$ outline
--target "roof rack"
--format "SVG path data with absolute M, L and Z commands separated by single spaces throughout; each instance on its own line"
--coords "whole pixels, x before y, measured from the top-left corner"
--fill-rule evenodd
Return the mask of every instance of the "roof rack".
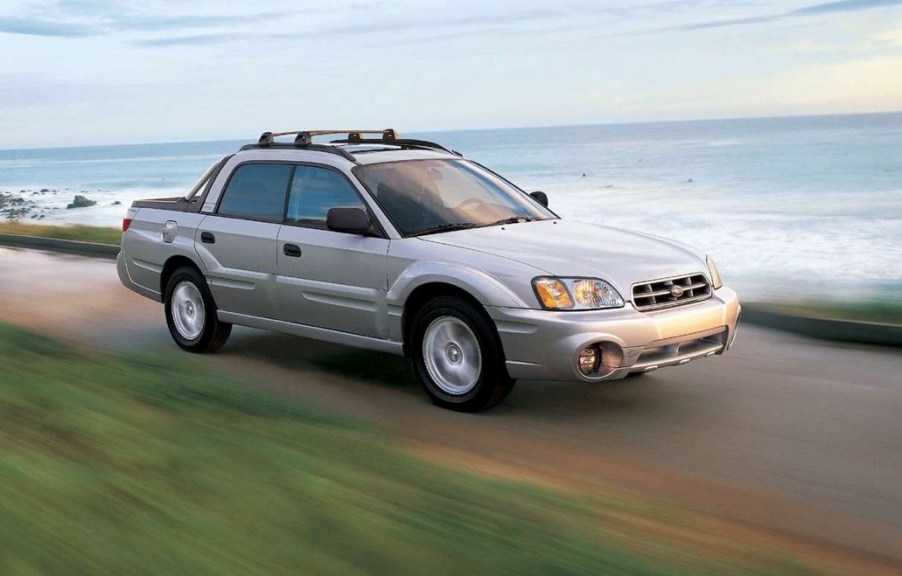
M 351 161 L 356 160 L 352 154 L 340 147 L 313 143 L 312 139 L 316 136 L 342 134 L 345 138 L 331 141 L 331 144 L 377 144 L 397 146 L 403 148 L 417 148 L 441 150 L 461 157 L 460 153 L 433 142 L 415 139 L 401 139 L 396 130 L 390 128 L 381 130 L 319 130 L 276 132 L 264 132 L 260 137 L 257 144 L 245 145 L 242 149 L 277 147 L 282 148 L 295 147 L 338 154 Z M 285 142 L 276 142 L 276 138 L 295 135 L 293 145 Z M 364 135 L 379 134 L 381 138 L 365 138 Z
M 294 145 L 299 147 L 312 145 L 312 138 L 316 136 L 338 134 L 346 134 L 348 140 L 354 143 L 361 140 L 363 134 L 380 134 L 382 137 L 381 141 L 388 143 L 393 142 L 398 139 L 397 132 L 393 129 L 386 129 L 382 130 L 321 130 L 280 132 L 276 133 L 270 132 L 264 132 L 258 141 L 258 146 L 262 147 L 266 147 L 275 143 L 275 138 L 283 136 L 296 135 Z

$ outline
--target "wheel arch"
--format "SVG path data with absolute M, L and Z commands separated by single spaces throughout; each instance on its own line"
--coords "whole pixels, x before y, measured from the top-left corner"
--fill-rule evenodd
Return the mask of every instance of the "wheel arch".
M 486 310 L 486 306 L 496 306 L 518 308 L 528 307 L 521 297 L 497 279 L 485 272 L 457 263 L 435 262 L 425 262 L 421 261 L 410 266 L 397 277 L 387 294 L 387 302 L 390 312 L 396 319 L 400 316 L 400 322 L 393 327 L 392 333 L 401 338 L 405 355 L 409 353 L 408 348 L 413 320 L 421 307 L 432 298 L 444 295 L 459 297 L 473 305 L 489 322 L 497 334 L 497 328 Z
M 203 277 L 203 272 L 199 265 L 188 257 L 181 255 L 174 255 L 167 259 L 163 266 L 160 275 L 160 293 L 165 298 L 166 288 L 173 273 L 177 270 L 183 267 L 191 267 L 197 270 Z
M 440 281 L 432 281 L 418 286 L 412 290 L 405 301 L 402 316 L 402 333 L 403 351 L 405 356 L 410 356 L 410 347 L 414 320 L 421 309 L 429 302 L 437 298 L 445 296 L 454 297 L 471 304 L 484 318 L 495 333 L 499 346 L 501 346 L 501 341 L 498 335 L 494 320 L 490 317 L 482 303 L 470 292 L 456 285 Z

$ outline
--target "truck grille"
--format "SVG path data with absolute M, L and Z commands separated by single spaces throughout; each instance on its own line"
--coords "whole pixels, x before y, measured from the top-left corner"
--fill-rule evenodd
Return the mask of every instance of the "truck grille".
M 647 311 L 678 306 L 707 299 L 711 296 L 710 284 L 704 274 L 699 273 L 689 275 L 635 284 L 633 288 L 633 303 L 638 311 Z

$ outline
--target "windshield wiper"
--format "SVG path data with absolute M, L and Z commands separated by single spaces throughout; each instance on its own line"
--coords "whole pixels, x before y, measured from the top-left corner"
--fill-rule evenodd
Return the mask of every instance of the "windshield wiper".
M 542 219 L 538 217 L 520 216 L 512 217 L 501 219 L 488 224 L 482 226 L 492 226 L 510 224 L 518 223 L 523 222 L 530 222 Z
M 477 224 L 471 223 L 447 223 L 439 225 L 433 226 L 419 231 L 411 236 L 419 236 L 441 232 L 447 232 L 472 228 L 477 226 Z

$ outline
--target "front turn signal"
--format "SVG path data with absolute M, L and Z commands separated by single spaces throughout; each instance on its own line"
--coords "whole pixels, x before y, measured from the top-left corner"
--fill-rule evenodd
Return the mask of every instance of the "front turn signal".
M 572 309 L 574 304 L 570 294 L 564 283 L 555 278 L 536 278 L 533 282 L 534 289 L 540 302 L 544 308 L 555 310 L 565 310 Z

